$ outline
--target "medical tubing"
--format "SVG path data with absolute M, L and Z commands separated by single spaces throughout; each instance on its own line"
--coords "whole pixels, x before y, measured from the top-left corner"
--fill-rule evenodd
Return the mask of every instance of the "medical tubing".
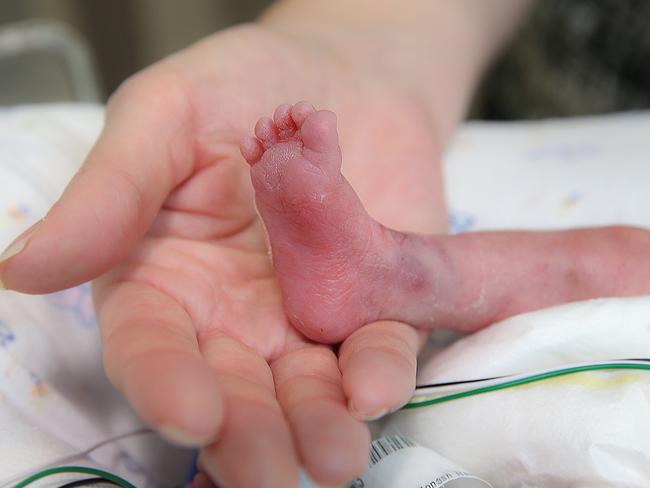
M 32 475 L 20 482 L 14 485 L 13 488 L 23 488 L 43 478 L 57 474 L 66 473 L 72 473 L 89 474 L 99 476 L 124 488 L 136 488 L 136 486 L 116 475 L 99 469 L 81 466 L 62 466 L 53 468 L 46 469 Z
M 514 380 L 502 382 L 497 384 L 469 390 L 428 400 L 408 403 L 401 410 L 405 410 L 425 407 L 473 396 L 527 384 L 553 378 L 587 371 L 621 369 L 650 371 L 650 364 L 609 363 L 601 363 L 561 369 L 528 376 Z

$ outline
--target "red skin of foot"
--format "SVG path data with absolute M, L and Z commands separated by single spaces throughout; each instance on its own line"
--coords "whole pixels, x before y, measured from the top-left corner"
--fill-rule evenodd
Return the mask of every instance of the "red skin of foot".
M 242 153 L 251 166 L 251 179 L 255 189 L 257 206 L 266 227 L 287 314 L 293 325 L 310 339 L 325 343 L 338 343 L 363 325 L 377 320 L 395 320 L 423 328 L 443 327 L 466 331 L 473 331 L 508 316 L 565 302 L 608 296 L 626 296 L 650 293 L 650 231 L 626 227 L 614 227 L 551 232 L 483 232 L 450 236 L 440 235 L 428 236 L 397 232 L 382 226 L 367 214 L 355 192 L 341 174 L 341 156 L 336 128 L 336 116 L 330 111 L 317 111 L 306 101 L 293 105 L 280 105 L 272 118 L 262 118 L 257 124 L 254 135 L 241 143 Z

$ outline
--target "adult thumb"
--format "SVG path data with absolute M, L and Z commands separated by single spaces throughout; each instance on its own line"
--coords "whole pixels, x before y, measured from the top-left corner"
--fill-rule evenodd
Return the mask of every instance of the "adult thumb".
M 183 84 L 168 75 L 159 75 L 154 67 L 148 73 L 135 76 L 124 84 L 111 99 L 108 105 L 104 129 L 84 164 L 71 181 L 60 198 L 44 218 L 16 239 L 0 256 L 0 287 L 27 293 L 46 293 L 74 286 L 97 277 L 122 260 L 147 231 L 170 191 L 191 173 L 194 165 L 190 102 Z

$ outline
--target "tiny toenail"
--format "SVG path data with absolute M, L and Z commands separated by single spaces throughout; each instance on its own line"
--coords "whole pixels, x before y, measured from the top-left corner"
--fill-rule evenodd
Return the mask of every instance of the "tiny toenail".
M 157 429 L 161 436 L 173 444 L 184 447 L 197 447 L 207 445 L 213 438 L 191 434 L 182 429 L 169 425 L 159 427 Z
M 9 259 L 13 257 L 23 251 L 27 244 L 29 240 L 37 229 L 42 221 L 38 221 L 30 227 L 15 239 L 0 255 L 0 264 Z

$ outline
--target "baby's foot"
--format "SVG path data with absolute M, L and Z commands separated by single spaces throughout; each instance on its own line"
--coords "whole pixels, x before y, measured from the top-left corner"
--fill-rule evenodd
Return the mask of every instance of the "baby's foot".
M 422 328 L 447 327 L 470 331 L 515 314 L 565 302 L 605 296 L 626 296 L 650 293 L 650 261 L 647 250 L 650 245 L 650 232 L 641 229 L 623 228 L 582 229 L 559 232 L 491 232 L 462 234 L 457 236 L 424 236 L 396 232 L 382 226 L 369 217 L 352 188 L 340 173 L 341 163 L 335 115 L 327 111 L 317 111 L 305 101 L 292 106 L 284 105 L 277 109 L 273 120 L 263 117 L 256 126 L 255 135 L 242 143 L 242 153 L 252 167 L 251 172 L 258 208 L 268 230 L 275 266 L 285 302 L 285 309 L 293 325 L 311 339 L 321 342 L 338 342 L 362 325 L 379 320 L 396 320 Z
M 341 153 L 339 148 L 335 114 L 328 111 L 317 111 L 306 101 L 292 106 L 283 104 L 275 112 L 274 119 L 263 118 L 256 124 L 255 137 L 247 138 L 242 144 L 242 153 L 251 166 L 251 175 L 256 194 L 257 206 L 268 231 L 274 263 L 284 298 L 285 309 L 292 324 L 309 338 L 321 342 L 338 342 L 362 325 L 380 319 L 398 319 L 404 293 L 415 294 L 428 297 L 430 266 L 424 266 L 402 249 L 409 237 L 382 227 L 367 214 L 353 189 L 341 174 Z

